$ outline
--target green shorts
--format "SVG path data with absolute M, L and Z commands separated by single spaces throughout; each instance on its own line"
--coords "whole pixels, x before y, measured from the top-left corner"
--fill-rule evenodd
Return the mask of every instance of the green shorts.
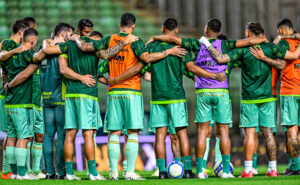
M 66 97 L 65 102 L 65 129 L 75 129 L 96 130 L 101 127 L 102 127 L 102 121 L 100 115 L 100 110 L 97 98 L 88 96 L 84 97 L 77 97 L 73 96 L 75 97 Z
M 218 123 L 229 124 L 232 122 L 232 113 L 230 100 L 228 90 L 224 89 L 201 89 L 196 92 L 196 102 L 195 119 L 194 123 L 199 123 L 208 122 L 213 120 Z M 206 91 L 211 91 L 213 90 L 217 92 L 208 92 Z
M 43 115 L 42 108 L 38 107 L 35 107 L 34 105 L 33 110 L 33 118 L 32 122 L 33 126 L 33 132 L 36 133 L 43 134 L 44 132 L 44 124 Z
M 168 133 L 174 135 L 176 135 L 176 129 L 174 128 L 172 123 L 169 123 L 168 126 Z M 151 132 L 155 134 L 156 132 L 156 128 L 149 128 L 149 132 Z
M 32 127 L 32 123 L 33 113 L 32 108 L 10 108 L 6 107 L 6 118 L 7 124 L 6 129 L 7 127 L 7 133 L 8 137 L 16 137 L 19 139 L 23 139 L 28 138 L 33 136 L 32 133 L 33 128 Z
M 0 131 L 5 132 L 6 132 L 6 114 L 4 104 L 5 106 L 5 97 L 1 95 L 0 96 Z
M 107 130 L 113 130 L 134 129 L 138 129 L 143 130 L 144 128 L 144 109 L 142 93 L 141 92 L 133 91 L 109 91 L 108 94 L 107 117 Z
M 299 107 L 300 101 L 300 97 L 294 96 L 280 96 L 281 115 L 281 125 L 286 126 L 291 126 L 296 125 L 300 126 L 300 105 Z
M 188 114 L 186 102 L 181 102 L 183 103 L 162 104 L 151 104 L 150 113 L 150 128 L 169 127 L 170 127 L 170 131 L 171 131 L 176 134 L 175 128 L 180 127 L 187 127 L 188 125 Z
M 107 129 L 107 122 L 108 124 L 107 117 L 107 109 L 106 111 L 104 121 L 103 127 L 103 131 L 104 133 L 108 133 L 109 135 L 110 131 L 108 130 Z M 124 135 L 128 135 L 127 129 L 125 128 L 122 129 L 122 134 Z
M 241 127 L 276 127 L 277 123 L 276 121 L 277 117 L 276 112 L 276 101 L 272 101 L 274 102 L 259 103 L 255 104 L 254 102 L 253 104 L 247 103 L 241 103 L 240 128 Z

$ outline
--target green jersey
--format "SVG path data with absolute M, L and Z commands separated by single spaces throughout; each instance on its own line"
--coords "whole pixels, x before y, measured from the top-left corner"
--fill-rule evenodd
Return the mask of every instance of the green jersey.
M 16 105 L 19 107 L 32 107 L 32 77 L 31 77 L 26 80 L 26 81 L 19 85 L 10 89 L 7 94 L 6 99 L 6 105 L 10 106 L 12 105 Z M 7 66 L 8 76 L 9 83 L 11 81 L 31 63 L 32 63 L 34 52 L 35 54 L 34 50 L 28 50 L 21 53 L 13 55 L 10 60 Z
M 74 41 L 68 41 L 64 43 L 60 43 L 59 46 L 64 57 L 68 58 L 68 66 L 75 72 L 81 75 L 86 75 L 88 74 L 94 76 L 94 78 L 97 82 L 97 68 L 99 59 L 94 53 L 87 53 L 83 52 L 79 49 Z M 72 96 L 80 97 L 86 95 L 94 97 L 98 97 L 97 84 L 97 83 L 93 87 L 89 87 L 77 80 L 66 79 L 66 96 L 68 96 L 68 94 L 72 94 Z M 92 42 L 91 38 L 86 37 L 82 37 L 81 39 L 87 42 Z
M 1 51 L 10 51 L 18 47 L 18 45 L 14 40 L 10 39 L 6 39 L 2 41 L 2 44 Z M 7 70 L 6 67 L 8 63 L 11 59 L 7 59 L 9 60 L 1 62 L 0 63 L 2 69 L 2 73 L 4 74 L 7 74 Z M 3 85 L 1 85 L 0 90 L 0 96 L 5 96 L 5 91 L 3 87 Z M 1 81 L 3 84 L 3 81 L 1 77 Z
M 250 47 L 245 47 L 247 48 L 242 48 L 233 50 L 227 54 L 229 55 L 231 61 L 241 60 L 242 78 L 242 103 L 260 103 L 274 101 L 272 90 L 272 69 L 269 65 L 264 62 L 257 59 L 250 53 Z M 281 49 L 272 43 L 262 43 L 256 46 L 260 46 L 267 57 L 274 59 L 279 58 L 283 59 L 285 55 L 286 51 Z
M 288 41 L 284 40 L 280 40 L 277 45 L 279 47 L 280 47 L 281 50 L 290 50 L 290 47 Z
M 163 102 L 167 102 L 173 100 L 185 100 L 185 93 L 183 87 L 183 69 L 182 64 L 185 64 L 189 62 L 193 62 L 192 54 L 188 53 L 188 54 L 181 58 L 174 56 L 169 56 L 159 61 L 155 62 L 151 64 L 151 78 L 152 100 L 158 103 Z M 174 44 L 166 43 L 167 42 L 154 41 L 147 46 L 149 53 L 160 52 L 171 48 L 175 46 Z

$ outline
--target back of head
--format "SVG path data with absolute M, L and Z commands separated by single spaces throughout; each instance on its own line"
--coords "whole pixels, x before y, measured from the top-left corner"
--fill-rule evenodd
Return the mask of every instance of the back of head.
M 120 25 L 122 27 L 130 27 L 135 24 L 136 20 L 135 16 L 133 14 L 129 13 L 125 13 L 121 16 Z
M 93 26 L 92 20 L 91 22 L 89 19 L 83 19 L 79 20 L 79 21 L 77 25 L 77 29 L 82 30 L 86 27 L 88 27 L 92 28 Z
M 27 28 L 26 28 L 23 33 L 22 41 L 25 42 L 30 42 L 31 40 L 31 38 L 36 37 L 38 37 L 38 32 L 33 28 L 29 28 L 31 27 Z
M 13 34 L 15 34 L 19 32 L 21 30 L 23 30 L 29 27 L 29 25 L 22 19 L 18 19 L 20 20 L 16 20 L 12 25 L 12 30 Z
M 289 19 L 285 18 L 283 18 L 283 19 L 279 21 L 277 25 L 277 29 L 282 28 L 280 27 L 285 27 L 291 29 L 293 29 L 293 27 L 292 23 Z
M 209 29 L 213 32 L 215 33 L 219 33 L 221 31 L 221 27 L 222 25 L 220 21 L 217 19 L 213 18 L 208 20 L 206 25 L 208 29 Z
M 177 21 L 175 20 L 177 19 L 172 18 L 168 18 L 166 19 L 165 19 L 162 26 L 163 26 L 163 28 L 169 31 L 172 31 L 176 29 L 178 25 Z
M 217 38 L 217 39 L 222 40 L 228 40 L 227 36 L 222 34 L 220 34 Z
M 33 25 L 36 25 L 36 22 L 34 18 L 32 17 L 25 17 L 23 20 L 31 27 L 33 27 Z
M 96 37 L 103 38 L 103 34 L 97 31 L 94 31 L 90 32 L 88 36 L 91 37 Z
M 70 25 L 66 23 L 58 23 L 55 27 L 53 32 L 54 36 L 54 37 L 59 35 L 60 33 L 64 31 L 66 32 L 70 31 L 71 28 L 74 32 L 74 27 L 73 27 Z
M 259 36 L 259 35 L 264 33 L 264 30 L 259 22 L 249 22 L 246 27 L 246 30 L 248 30 L 254 34 L 255 36 Z

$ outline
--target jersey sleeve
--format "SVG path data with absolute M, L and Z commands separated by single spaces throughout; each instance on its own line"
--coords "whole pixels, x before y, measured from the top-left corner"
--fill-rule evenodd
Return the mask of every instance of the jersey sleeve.
M 146 72 L 151 72 L 151 63 L 150 63 L 146 65 L 145 65 L 143 69 L 142 69 L 140 73 L 143 77 L 144 76 Z
M 182 38 L 182 47 L 187 49 L 190 50 L 195 51 L 199 51 L 201 47 L 201 45 L 199 41 L 197 39 L 193 38 Z
M 238 41 L 234 40 L 223 40 L 222 42 L 222 46 L 226 48 L 227 52 L 228 52 L 236 48 L 236 42 Z
M 277 46 L 283 50 L 290 50 L 289 43 L 285 40 L 280 40 L 277 45 Z
M 25 61 L 28 63 L 33 63 L 33 57 L 35 53 L 35 51 L 33 50 L 27 50 L 26 52 L 25 50 L 24 57 Z
M 271 43 L 272 47 L 272 50 L 275 58 L 284 59 L 284 58 L 286 54 L 286 52 L 287 50 L 283 48 L 281 48 L 273 43 Z
M 143 53 L 148 52 L 148 50 L 144 44 L 144 43 L 140 38 L 139 40 L 131 44 L 132 49 L 134 53 L 137 58 L 141 58 L 140 57 Z
M 109 69 L 109 61 L 107 60 L 102 61 L 100 64 L 99 62 L 98 69 L 98 75 L 100 76 L 104 76 L 104 74 L 108 73 Z
M 195 76 L 195 74 L 189 71 L 188 70 L 185 66 L 184 64 L 183 67 L 183 74 L 187 77 L 193 80 L 194 80 Z
M 106 36 L 101 39 L 96 41 L 93 41 L 93 46 L 95 51 L 104 50 L 102 49 L 107 49 L 109 45 L 109 43 L 111 36 Z
M 12 40 L 4 40 L 1 47 L 1 51 L 10 51 L 16 47 L 15 45 L 16 45 L 14 41 Z
M 234 61 L 241 60 L 244 56 L 244 52 L 242 48 L 238 48 L 236 49 L 235 49 L 227 53 L 227 54 L 230 58 L 230 61 Z
M 58 45 L 60 49 L 63 54 L 67 53 L 69 48 L 69 41 L 61 43 Z
M 192 54 L 192 53 L 188 51 L 186 55 L 182 57 L 182 61 L 184 65 L 189 62 L 196 60 L 195 59 Z

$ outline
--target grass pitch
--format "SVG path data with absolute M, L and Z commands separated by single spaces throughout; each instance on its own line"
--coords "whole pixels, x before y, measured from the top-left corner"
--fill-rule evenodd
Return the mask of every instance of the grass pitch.
M 153 172 L 138 172 L 142 177 L 148 178 L 144 181 L 125 181 L 123 177 L 118 181 L 89 181 L 86 176 L 86 172 L 76 172 L 76 176 L 77 175 L 83 179 L 80 181 L 53 180 L 26 181 L 14 180 L 0 180 L 0 185 L 72 185 L 102 185 L 135 185 L 139 184 L 148 185 L 181 185 L 185 184 L 190 185 L 197 185 L 201 183 L 208 185 L 278 185 L 300 185 L 300 176 L 286 176 L 280 175 L 275 178 L 266 177 L 265 174 L 268 166 L 260 166 L 258 169 L 260 174 L 251 179 L 244 179 L 238 178 L 243 167 L 239 167 L 235 168 L 234 176 L 235 174 L 236 178 L 232 179 L 223 179 L 213 176 L 212 177 L 212 173 L 209 174 L 209 178 L 204 180 L 196 179 L 176 179 L 160 180 L 155 177 L 151 177 Z M 283 171 L 287 166 L 279 166 L 278 169 L 279 172 Z M 108 172 L 103 172 L 102 175 L 108 178 Z M 122 176 L 122 173 L 118 174 Z

